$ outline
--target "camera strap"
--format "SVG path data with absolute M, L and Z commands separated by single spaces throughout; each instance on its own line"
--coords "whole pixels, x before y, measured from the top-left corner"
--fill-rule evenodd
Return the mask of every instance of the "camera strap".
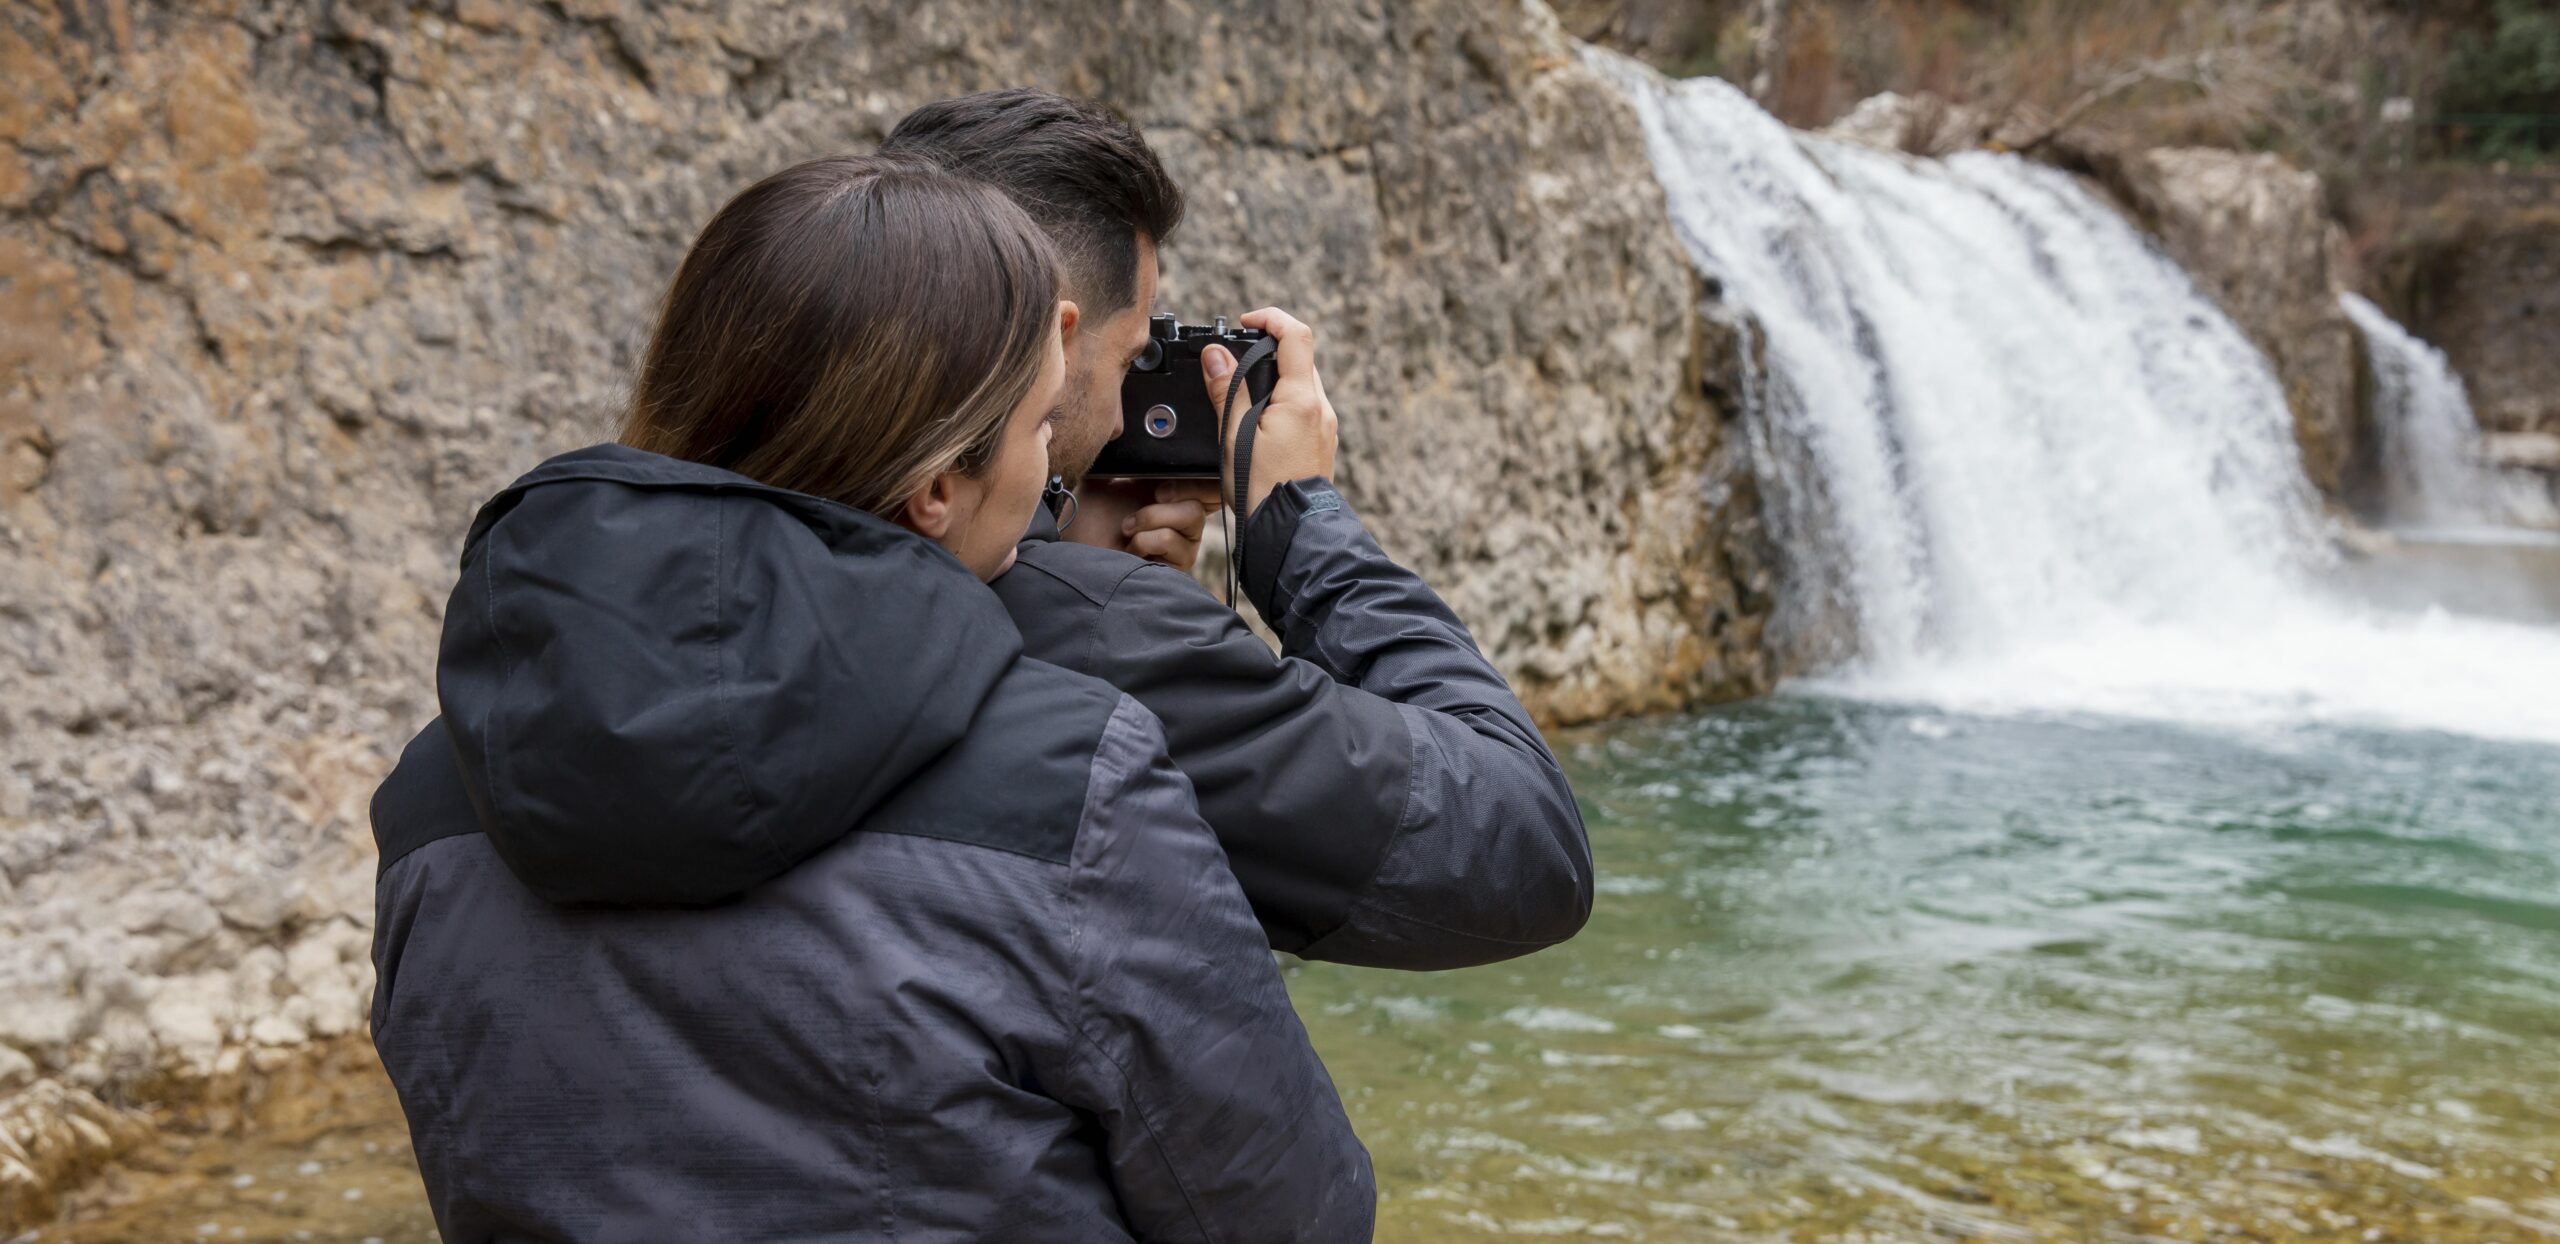
M 1228 552 L 1228 581 L 1227 604 L 1234 609 L 1240 583 L 1243 578 L 1243 547 L 1237 535 L 1249 489 L 1252 445 L 1260 419 L 1271 396 L 1267 391 L 1236 418 L 1232 459 L 1232 495 L 1223 510 Z M 1224 401 L 1220 405 L 1221 413 L 1232 410 L 1235 397 L 1244 390 L 1250 370 L 1275 356 L 1278 346 L 1277 337 L 1265 336 L 1237 359 Z M 1221 447 L 1224 451 L 1224 420 L 1221 424 Z M 1275 374 L 1273 390 L 1278 386 Z

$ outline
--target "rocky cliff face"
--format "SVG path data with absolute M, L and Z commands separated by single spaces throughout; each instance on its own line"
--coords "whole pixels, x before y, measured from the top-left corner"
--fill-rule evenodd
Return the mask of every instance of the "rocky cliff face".
M 2541 209 L 2504 215 L 2437 246 L 2417 248 L 2425 258 L 2414 265 L 2401 301 L 2409 310 L 2413 330 L 2446 350 L 2465 380 L 2482 427 L 2495 433 L 2560 435 L 2560 185 L 2553 186 L 2549 203 Z
M 2560 190 L 2555 190 L 2549 207 L 2500 219 L 2463 240 L 2445 245 L 2411 280 L 2406 300 L 2417 332 L 2446 349 L 2464 378 L 2484 429 L 2509 434 L 2560 434 Z
M 2560 512 L 2560 171 L 2437 166 L 2371 177 L 2354 186 L 2343 208 L 2361 289 L 2417 336 L 2444 351 L 2462 382 L 2484 435 L 2483 456 L 2523 507 L 2509 506 L 2511 516 L 2526 518 Z
M 2364 264 L 2373 295 L 2414 333 L 2445 351 L 2464 381 L 2482 428 L 2494 435 L 2560 435 L 2560 171 L 2428 170 L 2361 186 L 2349 214 L 2361 233 L 2375 239 Z
M 364 802 L 400 743 L 433 713 L 432 656 L 459 538 L 476 503 L 543 455 L 606 436 L 658 293 L 694 229 L 727 194 L 791 159 L 868 146 L 918 101 L 1025 82 L 1113 100 L 1142 120 L 1193 195 L 1194 216 L 1167 256 L 1166 307 L 1197 316 L 1278 301 L 1317 323 L 1346 437 L 1345 483 L 1395 553 L 1426 570 L 1545 715 L 1569 721 L 1755 692 L 1769 680 L 1757 633 L 1769 605 L 1747 485 L 1731 486 L 1732 438 L 1704 392 L 1717 354 L 1624 103 L 1580 67 L 1540 5 L 1330 0 L 1277 13 L 1086 0 L 1066 5 L 593 1 L 39 3 L 0 16 L 0 933 L 0 1226 L 44 1212 L 49 1189 L 138 1134 L 127 1110 L 360 1029 L 368 984 L 371 857 Z

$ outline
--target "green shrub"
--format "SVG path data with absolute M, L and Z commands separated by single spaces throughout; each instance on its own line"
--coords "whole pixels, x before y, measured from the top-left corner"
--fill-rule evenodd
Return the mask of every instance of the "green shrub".
M 2560 151 L 2560 11 L 2540 0 L 2497 0 L 2490 30 L 2467 33 L 2458 38 L 2446 65 L 2446 79 L 2439 101 L 2440 119 L 2468 136 L 2472 153 L 2486 159 L 2535 159 Z

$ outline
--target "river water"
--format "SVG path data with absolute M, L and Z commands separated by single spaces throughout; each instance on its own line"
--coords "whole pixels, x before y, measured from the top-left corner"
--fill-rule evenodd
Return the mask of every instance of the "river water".
M 1654 1239 L 1819 1238 L 1848 1231 L 1889 1239 L 2515 1238 L 2560 1230 L 2560 898 L 2560 749 L 2440 734 L 2318 727 L 2241 732 L 2084 715 L 1982 716 L 1794 693 L 1755 705 L 1592 732 L 1568 743 L 1595 839 L 1603 904 L 1580 940 L 1515 965 L 1426 978 L 1307 967 L 1295 991 L 1382 1170 L 1386 1239 L 1476 1239 L 1523 1233 Z
M 1458 1241 L 1529 1235 L 1639 1239 L 2539 1239 L 2560 1229 L 2560 748 L 2526 730 L 2543 704 L 2483 713 L 2477 731 L 2337 722 L 2321 697 L 2255 696 L 2244 679 L 2202 698 L 2176 688 L 2127 712 L 1913 699 L 1901 681 L 1814 679 L 1765 702 L 1581 732 L 1560 740 L 1592 829 L 1602 899 L 1582 938 L 1516 964 L 1426 978 L 1308 965 L 1294 973 L 1294 992 L 1380 1165 L 1383 1239 Z M 2318 581 L 2340 625 L 2423 618 L 2402 656 L 2424 670 L 2441 635 L 2560 641 L 2560 542 L 2512 532 L 2495 538 L 2415 540 Z

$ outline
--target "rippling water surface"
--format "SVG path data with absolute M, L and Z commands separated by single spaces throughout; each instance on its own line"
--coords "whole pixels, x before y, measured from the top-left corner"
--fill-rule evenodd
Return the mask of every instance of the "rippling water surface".
M 1864 1231 L 1883 1238 L 2527 1237 L 2560 1231 L 2560 864 L 2560 750 L 2443 735 L 2314 729 L 2241 733 L 2103 719 L 1971 717 L 1802 695 L 1682 719 L 1628 724 L 1564 739 L 1594 833 L 1602 903 L 1581 939 L 1523 962 L 1431 978 L 1305 965 L 1292 988 L 1381 1168 L 1383 1239 L 1470 1239 L 1522 1233 L 1676 1240 Z

